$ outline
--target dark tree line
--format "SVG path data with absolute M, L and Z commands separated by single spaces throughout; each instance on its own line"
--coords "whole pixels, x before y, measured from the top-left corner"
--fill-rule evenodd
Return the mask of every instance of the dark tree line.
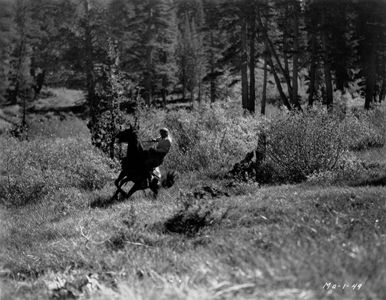
M 27 104 L 38 96 L 44 81 L 49 84 L 84 88 L 87 92 L 92 123 L 96 123 L 100 108 L 97 86 L 103 76 L 117 76 L 125 82 L 125 94 L 132 103 L 142 99 L 149 106 L 157 102 L 164 106 L 169 102 L 176 99 L 193 102 L 207 101 L 214 102 L 223 98 L 225 77 L 232 78 L 231 84 L 240 83 L 242 109 L 254 113 L 257 101 L 261 100 L 261 113 L 265 113 L 268 81 L 274 81 L 282 104 L 290 110 L 301 110 L 306 102 L 310 107 L 318 100 L 332 110 L 334 102 L 334 90 L 344 91 L 352 81 L 360 81 L 359 92 L 364 96 L 366 109 L 385 98 L 386 90 L 385 1 L 344 0 L 340 1 L 324 0 L 82 0 L 2 0 L 0 14 L 0 98 L 2 102 Z M 308 93 L 307 99 L 302 99 L 299 94 L 299 79 L 302 74 L 306 74 Z M 262 90 L 257 89 L 258 74 L 263 74 Z M 111 44 L 115 45 L 117 59 L 111 59 Z M 101 75 L 100 69 L 111 70 L 113 63 L 115 71 Z

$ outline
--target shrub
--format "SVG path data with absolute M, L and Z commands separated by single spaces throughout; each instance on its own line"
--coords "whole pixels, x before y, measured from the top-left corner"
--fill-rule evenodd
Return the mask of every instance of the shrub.
M 272 174 L 278 181 L 297 182 L 307 179 L 313 182 L 324 182 L 328 183 L 348 181 L 352 180 L 360 174 L 363 170 L 361 162 L 347 150 L 360 150 L 384 145 L 385 140 L 383 132 L 385 114 L 379 111 L 361 112 L 348 113 L 342 118 L 341 114 L 330 114 L 321 109 L 317 108 L 303 113 L 290 113 L 284 114 L 270 122 L 266 133 L 268 137 L 267 150 L 268 163 L 273 167 Z
M 359 178 L 363 176 L 363 174 L 367 172 L 362 163 L 352 152 L 346 151 L 340 158 L 338 162 L 337 167 L 332 170 L 326 170 L 319 172 L 315 171 L 315 172 L 307 176 L 307 182 L 314 184 L 345 184 L 350 183 L 355 181 Z
M 160 113 L 152 110 L 145 111 L 139 111 L 139 116 L 141 127 L 141 137 L 146 140 L 157 132 L 159 128 L 165 126 L 169 128 L 173 139 L 173 145 L 171 150 L 165 160 L 165 167 L 180 172 L 191 172 L 195 171 L 204 172 L 208 174 L 216 174 L 228 169 L 247 152 L 256 147 L 256 140 L 257 134 L 264 123 L 251 116 L 244 116 L 240 113 L 230 112 L 222 105 L 215 105 L 212 107 L 203 104 L 199 109 L 189 112 L 184 110 Z
M 317 172 L 330 171 L 337 167 L 339 160 L 345 152 L 347 148 L 347 140 L 342 130 L 338 119 L 324 112 L 316 110 L 308 112 L 301 113 L 292 113 L 286 114 L 270 122 L 267 132 L 267 157 L 271 161 L 276 173 L 281 177 L 283 181 L 289 181 L 298 182 L 306 179 L 307 175 Z
M 37 139 L 30 141 L 25 141 L 21 142 L 13 138 L 8 138 L 1 137 L 4 147 L 1 153 L 0 161 L 1 169 L 5 170 L 4 174 L 0 178 L 1 184 L 3 187 L 0 196 L 5 203 L 11 205 L 24 205 L 31 201 L 35 201 L 40 199 L 42 195 L 52 193 L 61 188 L 76 187 L 82 189 L 95 189 L 103 187 L 104 184 L 113 177 L 112 168 L 114 164 L 88 143 L 87 140 L 74 138 L 60 139 Z
M 384 134 L 385 130 L 386 114 L 379 110 L 365 111 L 355 110 L 347 114 L 342 124 L 344 130 L 347 134 L 349 145 L 348 145 L 351 150 L 364 150 L 373 147 L 382 147 L 385 143 L 385 138 Z

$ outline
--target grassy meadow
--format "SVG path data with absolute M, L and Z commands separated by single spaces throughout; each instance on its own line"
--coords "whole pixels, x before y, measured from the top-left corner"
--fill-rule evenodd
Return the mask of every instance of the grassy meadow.
M 385 109 L 381 108 L 374 114 L 338 122 L 318 113 L 300 119 L 279 117 L 275 120 L 264 120 L 232 112 L 230 107 L 206 108 L 192 113 L 152 111 L 140 112 L 142 120 L 141 137 L 148 137 L 159 125 L 166 124 L 175 136 L 173 149 L 166 159 L 162 170 L 178 170 L 178 180 L 172 188 L 161 190 L 157 200 L 148 192 L 137 192 L 131 199 L 106 207 L 94 207 L 93 203 L 106 200 L 115 192 L 113 182 L 119 171 L 119 163 L 108 159 L 92 147 L 85 122 L 74 115 L 42 117 L 36 117 L 31 126 L 31 138 L 26 142 L 4 135 L 0 136 L 0 299 L 298 299 L 386 299 L 386 149 L 384 145 L 384 131 Z M 238 181 L 225 175 L 230 168 L 256 146 L 258 134 L 266 130 L 277 144 L 268 147 L 268 153 L 285 153 L 281 156 L 268 156 L 268 163 L 273 171 L 275 180 L 264 185 L 251 181 Z M 298 172 L 305 179 L 298 183 L 286 175 Z M 319 150 L 308 145 L 306 141 L 318 141 Z M 288 140 L 282 134 L 284 129 L 293 130 Z M 320 161 L 313 160 L 305 154 L 311 150 Z M 331 154 L 336 154 L 338 158 L 327 167 Z M 345 140 L 344 146 L 334 147 L 337 140 Z M 298 165 L 308 166 L 307 172 L 296 169 Z M 319 121 L 331 125 L 323 127 Z

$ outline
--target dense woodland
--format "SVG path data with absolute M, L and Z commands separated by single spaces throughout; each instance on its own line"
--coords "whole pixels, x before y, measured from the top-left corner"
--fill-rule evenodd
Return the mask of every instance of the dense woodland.
M 261 113 L 265 113 L 266 92 L 267 80 L 274 80 L 282 104 L 290 110 L 301 109 L 304 102 L 311 106 L 317 100 L 329 107 L 333 107 L 333 90 L 343 91 L 351 85 L 356 85 L 357 91 L 365 97 L 365 108 L 370 108 L 373 103 L 384 99 L 386 92 L 386 78 L 385 25 L 386 3 L 382 1 L 347 0 L 343 1 L 301 0 L 145 0 L 23 0 L 3 1 L 0 18 L 0 85 L 1 101 L 11 103 L 30 101 L 37 97 L 43 84 L 76 87 L 87 90 L 91 111 L 97 110 L 103 100 L 98 95 L 98 85 L 120 85 L 120 94 L 124 93 L 126 101 L 137 102 L 142 99 L 147 105 L 166 104 L 176 100 L 221 102 L 225 85 L 241 84 L 241 104 L 244 109 L 254 113 L 257 101 L 261 101 Z M 299 97 L 299 79 L 307 83 L 307 97 Z M 264 72 L 262 89 L 257 89 L 257 72 Z
M 386 34 L 385 27 L 386 3 L 382 1 L 318 1 L 282 0 L 278 1 L 194 0 L 104 0 L 19 0 L 3 1 L 1 13 L 1 33 L 0 93 L 3 104 L 19 104 L 22 108 L 21 129 L 27 125 L 26 112 L 29 104 L 38 98 L 43 85 L 82 89 L 86 92 L 89 126 L 94 144 L 114 156 L 113 137 L 127 115 L 134 112 L 138 105 L 162 107 L 177 103 L 188 103 L 193 108 L 195 103 L 223 101 L 230 98 L 228 90 L 236 88 L 239 92 L 231 95 L 245 112 L 255 113 L 256 107 L 265 115 L 267 101 L 283 106 L 288 110 L 301 111 L 317 102 L 326 106 L 329 111 L 334 110 L 334 101 L 341 101 L 335 94 L 338 90 L 343 95 L 364 99 L 364 108 L 368 109 L 384 99 L 386 94 Z
M 230 299 L 333 299 L 386 299 L 386 101 L 386 0 L 57 0 L 0 0 L 0 299 Z M 130 196 L 115 197 L 117 189 L 114 183 L 121 169 L 139 156 L 130 155 L 128 142 L 118 138 L 128 127 L 147 149 L 155 144 L 149 142 L 162 127 L 167 127 L 172 137 L 172 146 L 160 167 L 162 175 L 159 194 L 147 188 Z M 174 185 L 162 185 L 168 174 L 173 174 Z M 122 187 L 126 191 L 136 184 L 130 182 Z

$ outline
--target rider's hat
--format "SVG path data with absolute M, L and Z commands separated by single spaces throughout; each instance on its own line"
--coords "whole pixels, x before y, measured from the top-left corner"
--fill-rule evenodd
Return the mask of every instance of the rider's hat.
M 161 132 L 159 133 L 164 133 L 169 134 L 169 130 L 165 127 L 163 129 L 162 127 L 159 131 Z

